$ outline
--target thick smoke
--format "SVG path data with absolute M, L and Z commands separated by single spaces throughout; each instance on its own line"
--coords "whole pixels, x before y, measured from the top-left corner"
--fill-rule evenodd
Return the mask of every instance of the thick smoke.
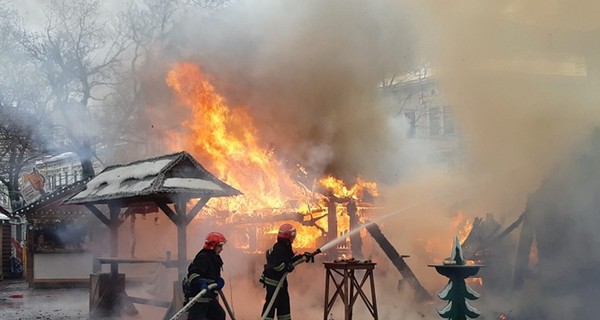
M 526 203 L 535 214 L 535 229 L 539 248 L 541 276 L 536 284 L 524 286 L 524 295 L 515 295 L 518 299 L 490 302 L 491 307 L 497 308 L 508 301 L 514 301 L 513 305 L 505 308 L 532 319 L 590 318 L 592 314 L 583 306 L 591 304 L 564 282 L 557 283 L 550 275 L 580 273 L 590 281 L 596 281 L 594 274 L 588 274 L 584 266 L 596 260 L 581 250 L 588 250 L 580 243 L 595 243 L 597 237 L 593 231 L 583 227 L 597 224 L 589 190 L 590 181 L 586 174 L 590 169 L 584 165 L 596 156 L 592 153 L 572 161 L 575 146 L 590 139 L 591 130 L 600 124 L 600 114 L 597 110 L 598 98 L 598 23 L 596 17 L 600 6 L 593 1 L 543 1 L 490 3 L 477 1 L 461 1 L 449 3 L 429 2 L 422 12 L 430 16 L 430 24 L 422 25 L 419 36 L 442 82 L 442 88 L 454 110 L 468 153 L 466 165 L 471 176 L 488 177 L 489 183 L 477 191 L 479 203 L 488 205 L 491 210 L 513 218 L 525 210 Z M 583 196 L 565 199 L 563 189 Z M 560 309 L 541 307 L 562 300 Z M 563 254 L 564 263 L 556 264 L 556 250 Z M 568 160 L 559 174 L 554 173 L 557 165 Z M 539 190 L 528 202 L 526 195 Z M 588 296 L 597 294 L 585 289 Z M 555 259 L 541 259 L 549 255 Z
M 185 24 L 183 57 L 198 61 L 202 68 L 214 77 L 215 84 L 233 106 L 248 106 L 257 122 L 264 142 L 274 146 L 281 154 L 318 172 L 326 171 L 345 178 L 352 178 L 359 174 L 369 177 L 386 174 L 380 171 L 381 162 L 387 158 L 400 142 L 390 127 L 388 115 L 378 94 L 378 86 L 386 77 L 411 69 L 413 53 L 412 41 L 413 35 L 408 18 L 409 7 L 390 1 L 365 2 L 361 1 L 307 1 L 299 2 L 243 1 L 217 12 L 199 24 Z
M 600 113 L 593 108 L 597 102 L 596 81 L 597 47 L 591 42 L 596 26 L 592 24 L 591 13 L 597 11 L 597 5 L 583 5 L 584 1 L 570 3 L 557 1 L 550 5 L 543 2 L 534 2 L 527 6 L 513 1 L 501 4 L 485 4 L 475 1 L 464 1 L 446 6 L 432 3 L 425 9 L 433 16 L 432 23 L 421 38 L 424 42 L 443 82 L 443 89 L 454 109 L 471 155 L 469 166 L 477 171 L 518 172 L 529 176 L 536 182 L 571 151 L 573 144 L 582 140 L 600 120 Z
M 459 226 L 452 225 L 458 211 L 471 216 L 493 211 L 506 226 L 525 210 L 528 194 L 536 191 L 553 168 L 571 154 L 574 144 L 583 141 L 600 121 L 600 113 L 594 109 L 598 101 L 597 87 L 600 79 L 597 38 L 599 5 L 589 1 L 513 1 L 494 3 L 469 0 L 455 2 L 423 1 L 418 5 L 394 1 L 249 1 L 237 2 L 201 18 L 194 11 L 181 20 L 166 61 L 193 60 L 214 79 L 215 85 L 233 107 L 247 106 L 257 121 L 264 142 L 273 145 L 281 155 L 319 171 L 351 179 L 358 174 L 375 179 L 397 174 L 406 177 L 401 184 L 383 187 L 383 205 L 391 211 L 431 199 L 420 206 L 382 222 L 382 229 L 399 251 L 413 255 L 407 261 L 430 292 L 441 289 L 445 280 L 424 266 L 448 255 L 452 237 Z M 428 61 L 456 118 L 464 151 L 463 176 L 421 166 L 408 167 L 402 160 L 421 160 L 419 148 L 408 150 L 403 143 L 403 125 L 392 121 L 376 89 L 383 79 L 409 70 L 422 61 Z M 261 304 L 254 297 L 263 291 L 249 282 L 244 268 L 236 268 L 234 294 L 242 314 L 257 314 Z M 377 284 L 382 292 L 392 292 L 399 276 L 375 245 L 366 243 L 372 258 L 380 261 Z M 393 299 L 405 301 L 401 296 L 381 298 L 380 311 L 396 313 L 383 317 L 421 318 L 417 307 L 404 305 Z M 300 289 L 291 293 L 322 291 L 322 279 L 313 282 L 301 280 L 323 272 L 298 272 L 293 283 L 302 283 Z M 322 309 L 322 300 L 298 301 L 299 318 L 318 318 Z M 161 71 L 155 79 L 163 89 L 150 92 L 148 101 L 155 104 L 166 91 Z M 161 118 L 175 125 L 182 122 L 170 109 L 163 109 Z M 226 256 L 226 266 L 252 265 L 242 257 Z M 195 243 L 201 243 L 204 230 L 193 234 Z M 576 297 L 568 296 L 569 308 L 580 302 Z M 253 292 L 252 301 L 243 300 L 243 293 Z M 487 302 L 497 309 L 506 303 Z M 162 255 L 167 248 L 160 247 L 155 254 Z M 165 233 L 174 240 L 171 228 Z M 553 318 L 569 318 L 557 313 Z M 577 181 L 569 183 L 577 190 Z M 532 305 L 543 305 L 537 299 Z

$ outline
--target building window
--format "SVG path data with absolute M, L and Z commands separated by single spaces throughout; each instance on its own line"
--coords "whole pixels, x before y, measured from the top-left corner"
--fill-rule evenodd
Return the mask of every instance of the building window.
M 446 134 L 454 134 L 455 132 L 455 127 L 452 113 L 452 109 L 448 106 L 444 106 L 443 109 L 443 133 Z
M 429 129 L 429 135 L 432 136 L 449 135 L 455 133 L 455 124 L 454 122 L 451 108 L 448 106 L 441 107 L 431 107 L 428 109 Z
M 443 127 L 441 109 L 440 107 L 430 107 L 428 111 L 429 125 L 429 135 L 432 136 L 438 136 L 442 134 L 444 132 L 442 131 Z

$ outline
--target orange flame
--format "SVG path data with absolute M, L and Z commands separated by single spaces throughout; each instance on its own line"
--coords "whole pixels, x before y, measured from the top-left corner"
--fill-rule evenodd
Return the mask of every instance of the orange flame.
M 167 82 L 177 94 L 183 104 L 192 109 L 192 117 L 183 124 L 191 131 L 191 136 L 187 136 L 186 146 L 194 156 L 204 161 L 214 174 L 232 186 L 241 189 L 248 196 L 228 199 L 219 205 L 226 205 L 226 209 L 232 212 L 242 212 L 250 214 L 254 208 L 286 208 L 285 198 L 282 194 L 283 186 L 293 189 L 293 192 L 301 192 L 300 187 L 294 184 L 289 175 L 281 174 L 280 164 L 275 158 L 272 152 L 260 146 L 256 137 L 257 129 L 245 108 L 230 109 L 225 103 L 223 97 L 216 93 L 215 89 L 194 64 L 179 63 L 168 74 Z
M 462 212 L 458 212 L 457 216 L 454 218 L 452 223 L 454 227 L 458 229 L 457 232 L 458 237 L 461 244 L 466 240 L 470 233 L 473 227 L 473 220 L 466 218 L 465 214 Z
M 356 178 L 356 182 L 349 190 L 342 181 L 332 176 L 328 176 L 319 180 L 319 183 L 326 189 L 332 192 L 333 195 L 339 198 L 348 198 L 352 197 L 356 199 L 358 198 L 362 192 L 367 192 L 371 195 L 375 197 L 379 196 L 376 183 L 372 182 L 368 182 L 360 177 Z
M 466 281 L 467 283 L 472 285 L 483 286 L 484 283 L 483 278 L 479 277 L 474 277 L 476 278 L 467 278 Z
M 223 97 L 217 93 L 214 87 L 196 65 L 191 63 L 178 63 L 168 72 L 167 83 L 175 92 L 181 104 L 191 110 L 191 117 L 182 124 L 190 133 L 186 135 L 172 133 L 177 141 L 182 141 L 190 153 L 220 179 L 243 192 L 243 196 L 231 198 L 222 198 L 212 199 L 207 207 L 217 212 L 226 212 L 231 220 L 236 215 L 263 216 L 281 213 L 300 212 L 305 214 L 304 221 L 311 218 L 310 212 L 323 205 L 323 197 L 313 194 L 311 190 L 292 179 L 292 175 L 276 157 L 274 151 L 259 142 L 257 127 L 245 107 L 230 108 Z M 345 196 L 356 196 L 361 192 L 366 190 L 373 196 L 377 195 L 376 185 L 358 178 L 353 188 L 347 189 L 340 180 L 330 177 L 320 180 L 327 190 L 335 184 L 335 193 Z M 315 246 L 317 238 L 321 237 L 321 232 L 317 227 L 303 225 L 297 222 L 298 236 L 295 244 L 300 247 L 307 247 Z M 315 224 L 327 231 L 327 219 L 320 219 Z M 269 228 L 276 229 L 276 225 Z

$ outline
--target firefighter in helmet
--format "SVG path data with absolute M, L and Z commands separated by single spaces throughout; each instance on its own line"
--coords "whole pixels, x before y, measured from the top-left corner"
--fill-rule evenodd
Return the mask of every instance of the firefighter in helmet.
M 218 295 L 217 290 L 221 290 L 224 285 L 224 281 L 221 275 L 223 260 L 219 257 L 224 245 L 227 241 L 224 235 L 218 232 L 210 232 L 206 238 L 204 246 L 198 253 L 188 268 L 188 273 L 183 282 L 183 289 L 185 298 L 184 305 L 202 290 L 207 289 L 207 293 L 194 304 L 188 311 L 188 320 L 226 320 L 226 315 L 224 310 L 218 301 Z M 208 290 L 208 284 L 217 283 L 216 289 Z
M 277 237 L 277 242 L 266 253 L 266 258 L 267 262 L 264 267 L 264 271 L 259 279 L 266 289 L 266 299 L 261 314 L 264 315 L 274 294 L 280 280 L 283 278 L 284 274 L 292 272 L 297 261 L 303 259 L 307 262 L 313 257 L 308 253 L 296 256 L 292 249 L 292 244 L 296 236 L 296 229 L 290 224 L 287 223 L 280 226 Z M 278 320 L 287 320 L 291 319 L 290 297 L 289 296 L 287 279 L 285 279 L 265 319 L 271 320 L 274 319 L 276 311 Z

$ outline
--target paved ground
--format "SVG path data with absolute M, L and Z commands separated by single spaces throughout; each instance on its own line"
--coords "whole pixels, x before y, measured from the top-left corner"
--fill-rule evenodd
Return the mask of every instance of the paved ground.
M 87 319 L 89 302 L 89 290 L 85 288 L 55 289 L 32 289 L 28 287 L 24 280 L 4 280 L 0 282 L 0 318 L 4 320 L 15 320 L 44 319 L 60 320 L 73 319 Z
M 89 319 L 89 288 L 81 288 L 47 289 L 36 288 L 36 289 L 29 288 L 24 280 L 2 280 L 0 283 L 0 320 L 35 320 L 39 319 L 58 320 L 66 320 Z M 139 314 L 135 316 L 130 316 L 124 315 L 118 318 L 120 320 L 162 320 L 166 309 L 157 307 L 136 305 Z M 105 318 L 105 320 L 111 320 L 115 318 Z

